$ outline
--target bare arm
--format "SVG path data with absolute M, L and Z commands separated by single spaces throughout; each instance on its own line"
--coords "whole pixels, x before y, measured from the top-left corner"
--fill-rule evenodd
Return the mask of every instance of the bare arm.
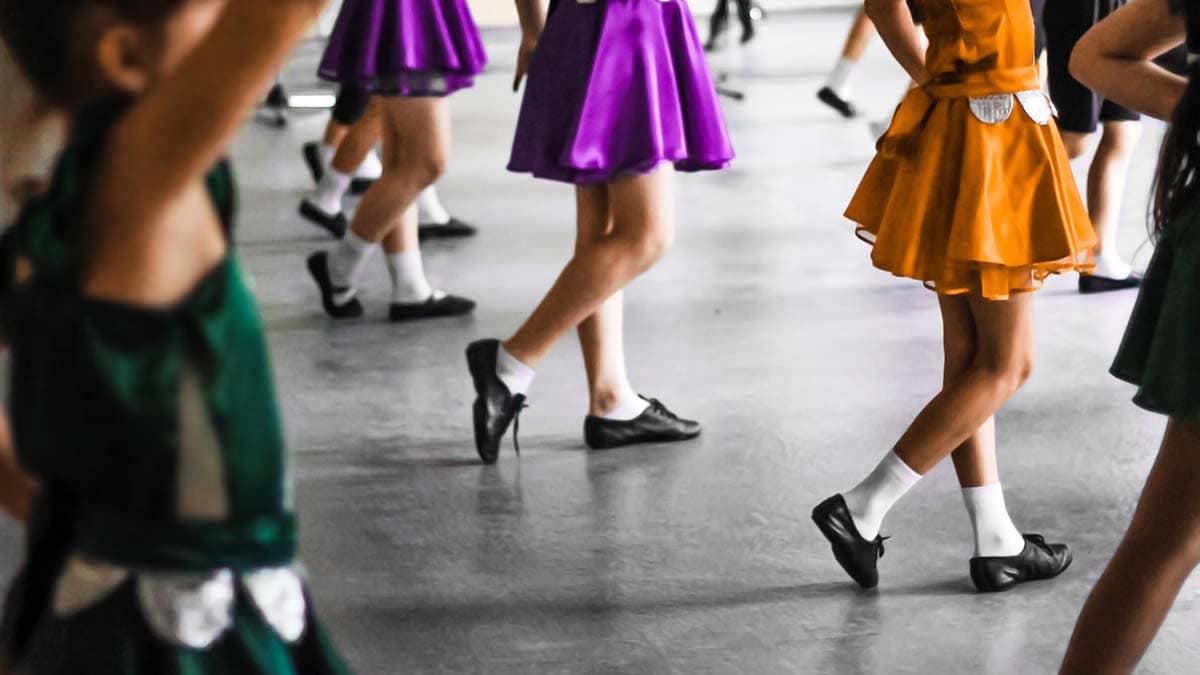
M 916 84 L 925 84 L 930 77 L 925 64 L 924 54 L 911 13 L 903 0 L 865 0 L 864 7 L 867 15 L 874 24 L 878 33 L 893 55 Z
M 88 211 L 93 257 L 83 285 L 89 295 L 146 304 L 165 304 L 179 300 L 225 251 L 212 209 L 206 205 L 201 179 L 233 139 L 249 109 L 256 104 L 303 31 L 316 17 L 325 0 L 230 0 L 213 29 L 173 72 L 141 96 L 113 130 L 95 181 Z
M 27 522 L 37 490 L 37 483 L 21 470 L 16 459 L 7 417 L 0 413 L 0 510 L 20 522 Z
M 545 23 L 545 14 L 541 0 L 516 0 L 516 5 L 522 32 L 522 40 L 519 48 L 518 61 L 513 86 L 513 92 L 518 91 L 521 81 L 527 72 Z
M 1070 72 L 1077 79 L 1106 98 L 1160 119 L 1170 119 L 1186 88 L 1186 79 L 1172 73 L 1153 63 L 1153 59 L 1181 43 L 1186 35 L 1183 17 L 1171 14 L 1166 0 L 1134 0 L 1097 24 L 1080 39 L 1071 55 Z

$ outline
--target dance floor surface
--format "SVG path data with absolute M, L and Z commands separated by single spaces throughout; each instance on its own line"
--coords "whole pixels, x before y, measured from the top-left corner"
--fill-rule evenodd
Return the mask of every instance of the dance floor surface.
M 590 452 L 581 443 L 586 391 L 577 342 L 569 335 L 540 367 L 522 423 L 522 456 L 507 441 L 498 466 L 480 466 L 470 436 L 471 389 L 462 350 L 474 338 L 507 336 L 536 304 L 572 251 L 574 201 L 569 187 L 504 172 L 519 100 L 510 90 L 515 33 L 486 34 L 493 65 L 475 89 L 453 96 L 454 150 L 441 195 L 453 214 L 482 227 L 476 240 L 426 245 L 426 266 L 438 287 L 479 300 L 475 316 L 403 325 L 387 323 L 388 280 L 381 258 L 374 260 L 364 298 L 368 315 L 358 322 L 332 324 L 322 313 L 303 258 L 332 241 L 295 215 L 299 197 L 311 184 L 299 155 L 300 143 L 320 136 L 324 114 L 296 114 L 286 130 L 248 125 L 233 152 L 243 189 L 240 246 L 267 324 L 295 467 L 303 553 L 321 613 L 353 666 L 361 673 L 1050 673 L 1059 663 L 1078 610 L 1125 528 L 1165 423 L 1130 404 L 1131 388 L 1106 374 L 1135 297 L 1132 292 L 1082 297 L 1073 276 L 1051 279 L 1036 297 L 1038 368 L 1030 383 L 998 415 L 1001 471 L 1017 527 L 1072 544 L 1077 562 L 1062 578 L 998 595 L 976 595 L 967 576 L 972 534 L 951 468 L 939 465 L 893 512 L 883 528 L 890 536 L 878 591 L 861 592 L 841 572 L 808 515 L 820 499 L 851 486 L 871 468 L 940 385 L 940 329 L 934 296 L 919 285 L 872 269 L 868 251 L 840 214 L 874 150 L 866 120 L 885 115 L 904 89 L 904 77 L 877 41 L 857 72 L 856 96 L 869 115 L 845 122 L 813 97 L 849 26 L 848 11 L 772 15 L 753 45 L 714 56 L 712 66 L 748 97 L 725 108 L 739 158 L 728 172 L 679 176 L 679 237 L 668 258 L 627 290 L 627 349 L 634 386 L 707 425 L 703 439 L 688 444 Z M 1146 673 L 1193 673 L 1200 659 L 1198 585 L 1190 583 L 1142 665 Z M 1128 187 L 1120 249 L 1143 268 L 1150 255 L 1143 213 L 1161 126 L 1149 123 Z M 0 524 L 0 580 L 9 578 L 20 558 L 20 532 Z M 312 85 L 317 44 L 304 46 L 286 75 L 296 90 Z

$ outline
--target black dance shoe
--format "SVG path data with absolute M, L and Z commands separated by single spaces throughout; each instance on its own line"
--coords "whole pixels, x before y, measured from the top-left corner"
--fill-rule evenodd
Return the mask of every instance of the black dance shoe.
M 361 317 L 363 313 L 363 307 L 359 300 L 355 297 L 342 304 L 335 303 L 335 295 L 350 290 L 346 288 L 336 287 L 329 276 L 328 263 L 328 253 L 323 251 L 312 254 L 307 261 L 308 268 L 321 293 L 323 308 L 330 317 L 336 319 L 345 319 Z
M 1023 582 L 1048 579 L 1058 576 L 1069 567 L 1073 559 L 1071 549 L 1066 544 L 1047 544 L 1041 535 L 1033 534 L 1023 534 L 1025 545 L 1023 551 L 1016 556 L 975 557 L 970 560 L 970 575 L 977 589 L 981 592 L 998 592 L 1008 590 Z
M 477 228 L 452 216 L 449 221 L 443 224 L 434 224 L 420 225 L 418 230 L 419 240 L 424 241 L 434 239 L 441 239 L 470 237 L 477 234 Z
M 836 560 L 850 577 L 862 587 L 868 589 L 876 587 L 879 581 L 877 562 L 884 554 L 883 537 L 878 536 L 872 541 L 865 540 L 859 533 L 842 495 L 838 494 L 827 499 L 813 509 L 812 518 L 822 533 L 830 542 Z
M 373 186 L 377 179 L 353 177 L 351 181 L 350 188 L 351 195 L 360 196 L 364 194 Z
M 315 184 L 323 178 L 324 170 L 320 155 L 320 144 L 316 142 L 307 142 L 302 147 L 302 155 Z
M 327 213 L 307 199 L 303 199 L 299 209 L 300 215 L 310 222 L 320 227 L 338 239 L 342 238 L 349 226 L 348 220 L 343 212 L 339 212 L 332 214 Z
M 658 400 L 640 397 L 651 405 L 637 417 L 631 420 L 611 420 L 589 415 L 585 418 L 584 430 L 585 442 L 592 449 L 608 449 L 643 443 L 674 442 L 693 439 L 701 435 L 701 425 L 697 422 L 679 418 Z
M 1136 273 L 1131 273 L 1127 278 L 1118 279 L 1096 275 L 1081 275 L 1079 279 L 1079 291 L 1082 295 L 1137 288 L 1142 284 L 1143 275 Z
M 389 319 L 393 322 L 400 322 L 419 319 L 465 315 L 472 312 L 477 304 L 473 301 L 462 297 L 451 295 L 436 295 L 423 302 L 415 303 L 391 303 L 389 311 Z
M 843 117 L 848 119 L 855 118 L 858 114 L 857 110 L 853 103 L 840 97 L 832 88 L 825 86 L 820 89 L 817 93 L 817 98 L 822 102 L 835 110 Z
M 524 403 L 526 397 L 522 394 L 512 394 L 496 373 L 497 356 L 500 345 L 498 340 L 490 339 L 473 342 L 467 347 L 466 358 L 477 395 L 473 409 L 474 434 L 478 454 L 485 464 L 492 464 L 497 461 L 500 444 L 510 425 L 514 426 L 514 446 L 519 456 L 520 452 L 517 437 L 519 429 L 519 414 L 526 407 Z

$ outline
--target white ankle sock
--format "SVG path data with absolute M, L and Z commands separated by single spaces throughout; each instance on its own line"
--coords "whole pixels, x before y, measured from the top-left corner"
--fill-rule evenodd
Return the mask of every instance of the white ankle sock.
M 964 501 L 975 533 L 975 557 L 1010 556 L 1019 554 L 1024 548 L 1025 540 L 1012 522 L 1007 511 L 1001 485 L 998 483 L 980 487 L 962 488 Z
M 418 195 L 417 202 L 419 217 L 419 223 L 423 225 L 444 225 L 450 221 L 451 217 L 440 201 L 435 187 L 430 185 Z
M 381 161 L 376 151 L 371 150 L 354 172 L 353 178 L 369 180 L 378 180 L 382 175 L 383 169 Z
M 889 451 L 872 472 L 855 487 L 843 495 L 857 529 L 862 537 L 871 540 L 878 536 L 884 518 L 893 505 L 920 479 L 921 475 L 912 470 L 894 451 Z
M 825 85 L 833 90 L 838 96 L 844 99 L 848 99 L 850 91 L 849 79 L 856 62 L 841 56 L 829 75 Z
M 433 296 L 434 292 L 424 273 L 422 256 L 419 250 L 415 250 L 386 255 L 386 260 L 388 269 L 392 282 L 392 303 L 406 304 L 426 302 Z
M 1132 272 L 1131 266 L 1119 257 L 1119 253 L 1114 251 L 1110 253 L 1109 249 L 1104 249 L 1101 253 L 1095 256 L 1095 267 L 1094 274 L 1113 279 L 1125 279 L 1129 277 Z
M 337 151 L 337 147 L 322 142 L 319 147 L 319 157 L 323 170 L 328 170 L 333 159 Z
M 496 373 L 512 394 L 526 394 L 535 376 L 535 371 L 530 367 L 508 353 L 502 345 L 498 347 Z
M 329 276 L 335 286 L 344 287 L 348 290 L 335 296 L 334 300 L 339 304 L 343 304 L 355 296 L 357 284 L 373 252 L 379 246 L 360 238 L 352 231 L 347 231 L 341 240 L 329 255 Z
M 612 410 L 599 416 L 604 419 L 618 421 L 629 421 L 635 419 L 648 409 L 650 404 L 644 399 L 631 392 L 622 397 L 622 398 Z
M 324 173 L 315 190 L 309 193 L 306 198 L 310 202 L 328 214 L 336 214 L 342 212 L 342 200 L 351 183 L 351 176 L 337 171 L 330 166 L 326 166 Z

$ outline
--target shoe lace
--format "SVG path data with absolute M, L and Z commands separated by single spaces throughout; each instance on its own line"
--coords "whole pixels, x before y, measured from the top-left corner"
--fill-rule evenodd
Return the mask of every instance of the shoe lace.
M 890 536 L 877 536 L 875 540 L 876 545 L 878 550 L 878 559 L 883 559 L 885 552 L 885 548 L 883 542 L 891 538 Z
M 650 405 L 650 409 L 673 420 L 679 420 L 678 416 L 671 411 L 660 401 L 655 398 L 647 398 L 646 400 Z
M 521 413 L 530 406 L 524 402 L 524 398 L 513 400 L 512 405 L 515 409 L 513 416 L 513 436 L 514 448 L 517 455 L 520 456 L 519 433 L 519 422 Z

